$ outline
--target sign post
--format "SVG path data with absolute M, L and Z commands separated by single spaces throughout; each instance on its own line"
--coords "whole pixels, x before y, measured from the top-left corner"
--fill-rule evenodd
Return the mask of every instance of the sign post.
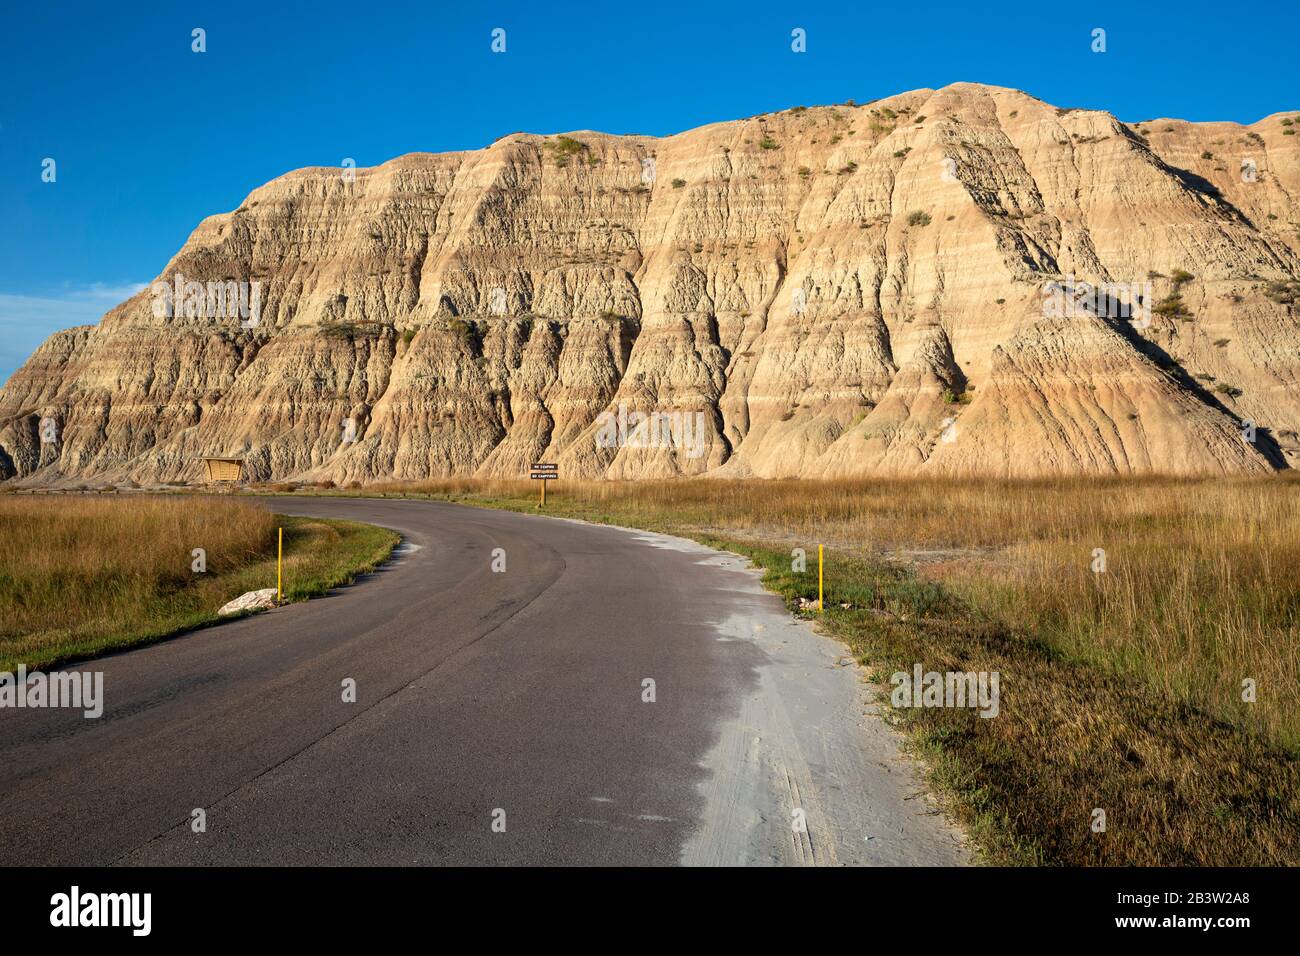
M 541 485 L 539 509 L 544 508 L 546 500 L 546 489 L 547 481 L 558 479 L 558 465 L 553 463 L 531 463 L 530 468 L 530 479 L 540 481 Z

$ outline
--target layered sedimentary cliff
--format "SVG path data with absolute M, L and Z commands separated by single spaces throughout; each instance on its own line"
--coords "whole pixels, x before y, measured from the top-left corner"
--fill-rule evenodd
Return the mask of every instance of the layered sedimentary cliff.
M 1057 109 L 1018 91 L 963 83 L 860 105 L 802 108 L 704 127 L 670 137 L 512 134 L 477 152 L 404 155 L 372 170 L 300 169 L 255 190 L 238 210 L 204 219 L 159 280 L 251 283 L 260 295 L 258 320 L 158 308 L 160 293 L 150 289 L 110 311 L 99 324 L 53 335 L 0 391 L 0 477 L 25 482 L 198 480 L 202 455 L 242 456 L 253 478 L 359 481 L 453 475 L 522 476 L 530 460 L 557 460 L 567 476 L 633 478 L 705 473 L 730 476 L 837 476 L 879 474 L 1260 473 L 1300 462 L 1300 116 L 1284 113 L 1247 126 L 1159 119 L 1129 127 L 1103 111 Z M 640 427 L 636 415 L 676 414 Z M 680 423 L 701 424 L 683 442 Z

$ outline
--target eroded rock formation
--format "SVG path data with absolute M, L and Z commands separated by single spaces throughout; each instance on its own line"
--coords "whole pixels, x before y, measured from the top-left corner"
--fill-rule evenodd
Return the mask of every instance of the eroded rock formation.
M 0 391 L 0 477 L 26 482 L 199 480 L 202 455 L 242 455 L 253 478 L 361 481 L 459 475 L 523 476 L 530 460 L 558 460 L 566 477 L 640 478 L 702 473 L 761 477 L 889 474 L 1264 473 L 1300 461 L 1300 163 L 1296 113 L 1247 125 L 1155 120 L 1131 127 L 1102 111 L 1057 109 L 1018 91 L 964 83 L 855 106 L 799 108 L 658 138 L 577 132 L 562 136 L 510 134 L 482 151 L 406 155 L 369 170 L 299 169 L 256 189 L 238 210 L 205 219 L 159 278 L 260 283 L 259 323 L 246 329 L 237 317 L 158 315 L 151 289 L 112 309 L 98 325 L 54 334 Z M 689 449 L 671 440 L 598 441 L 604 413 L 703 412 L 703 444 Z

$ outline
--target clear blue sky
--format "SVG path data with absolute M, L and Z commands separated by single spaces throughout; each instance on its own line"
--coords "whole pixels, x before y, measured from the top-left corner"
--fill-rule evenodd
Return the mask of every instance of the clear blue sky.
M 532 3 L 233 0 L 212 3 L 0 0 L 0 382 L 50 330 L 95 320 L 137 285 L 153 279 L 203 216 L 235 208 L 252 188 L 290 169 L 354 159 L 362 167 L 408 152 L 481 147 L 512 131 L 552 132 L 581 129 L 660 134 L 791 106 L 870 100 L 902 91 L 966 80 L 1020 88 L 1058 106 L 1105 108 L 1128 121 L 1165 116 L 1250 122 L 1274 112 L 1300 108 L 1300 3 L 1271 0 L 1251 4 L 1122 2 L 995 4 L 933 0 L 912 3 L 674 2 Z M 49 156 L 57 161 L 57 183 L 41 183 L 41 162 Z M 791 29 L 807 30 L 807 53 L 791 53 Z M 207 53 L 191 53 L 191 29 L 206 29 Z M 491 53 L 491 30 L 506 29 L 506 54 Z M 1092 29 L 1106 29 L 1107 53 L 1091 53 Z

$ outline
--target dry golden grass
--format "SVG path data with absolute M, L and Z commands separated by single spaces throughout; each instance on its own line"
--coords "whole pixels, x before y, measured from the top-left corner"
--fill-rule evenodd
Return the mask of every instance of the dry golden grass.
M 205 548 L 209 573 L 216 575 L 265 556 L 274 539 L 275 525 L 268 510 L 224 499 L 96 498 L 62 496 L 0 497 L 0 520 L 6 531 L 0 538 L 0 566 L 13 585 L 2 588 L 5 600 L 0 640 L 11 640 L 20 635 L 45 635 L 57 641 L 57 634 L 75 632 L 92 620 L 141 619 L 161 594 L 176 591 L 200 578 L 191 569 L 191 549 Z
M 0 496 L 0 670 L 12 670 L 19 662 L 35 668 L 151 639 L 210 622 L 221 605 L 245 591 L 276 586 L 276 528 L 285 527 L 285 597 L 290 600 L 320 592 L 383 559 L 398 538 L 389 531 L 353 523 L 277 517 L 264 507 L 228 498 L 131 496 L 105 498 L 68 495 Z M 206 551 L 206 572 L 192 571 L 193 549 Z

